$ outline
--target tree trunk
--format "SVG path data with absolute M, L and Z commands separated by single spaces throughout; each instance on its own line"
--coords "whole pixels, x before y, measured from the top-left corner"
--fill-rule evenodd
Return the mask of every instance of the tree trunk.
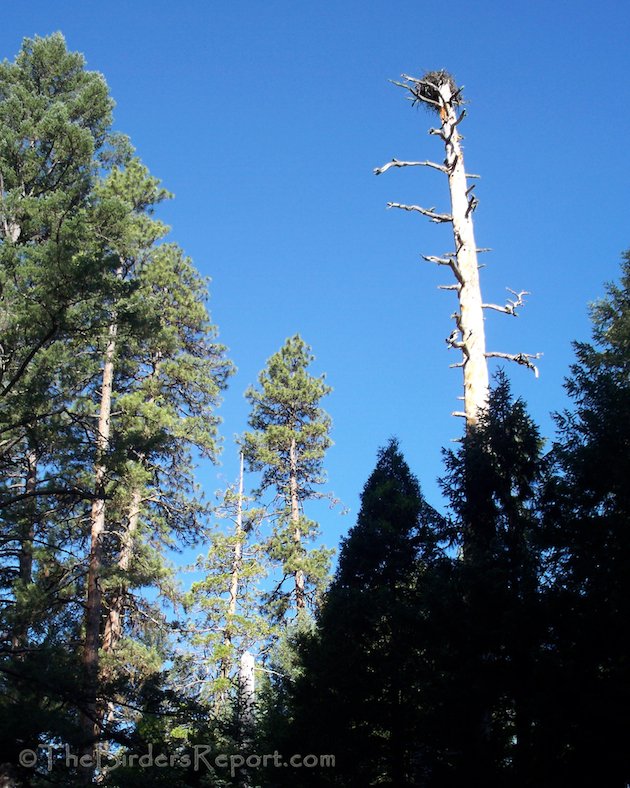
M 122 635 L 122 627 L 125 599 L 127 589 L 125 583 L 121 581 L 110 602 L 109 609 L 105 624 L 102 647 L 104 652 L 115 652 Z M 117 565 L 121 574 L 126 573 L 130 566 L 133 552 L 134 535 L 137 530 L 142 500 L 141 488 L 137 487 L 132 490 L 131 500 L 127 514 L 127 525 L 121 536 L 121 545 Z
M 239 692 L 238 712 L 239 734 L 239 744 L 241 750 L 246 751 L 252 747 L 254 737 L 255 715 L 255 658 L 249 651 L 245 651 L 241 656 L 239 668 L 238 686 Z M 241 768 L 238 782 L 239 788 L 249 788 L 253 785 L 249 768 Z
M 253 655 L 248 651 L 244 651 L 241 657 L 239 668 L 239 706 L 240 712 L 239 716 L 242 740 L 243 744 L 251 739 L 251 734 L 254 721 L 255 687 L 255 660 Z
M 290 481 L 289 485 L 290 499 L 290 514 L 292 526 L 292 536 L 294 543 L 296 556 L 301 553 L 301 542 L 300 519 L 297 472 L 297 454 L 295 438 L 292 438 L 290 446 Z M 297 611 L 299 611 L 305 608 L 305 579 L 303 570 L 299 568 L 294 571 L 295 594 Z
M 224 682 L 229 679 L 231 659 L 230 655 L 233 635 L 233 622 L 236 615 L 243 550 L 243 501 L 244 479 L 244 456 L 241 451 L 240 456 L 239 485 L 238 490 L 234 550 L 230 576 L 229 596 L 223 640 L 223 644 L 225 648 L 225 654 L 221 659 L 219 676 Z M 220 691 L 217 701 L 217 706 L 223 707 L 227 698 L 227 693 L 224 689 Z
M 26 454 L 26 468 L 24 484 L 25 499 L 19 529 L 20 543 L 18 561 L 18 575 L 20 587 L 24 590 L 32 581 L 33 557 L 33 542 L 35 535 L 36 504 L 34 494 L 37 481 L 37 454 L 29 449 Z M 20 619 L 16 624 L 12 637 L 12 646 L 14 650 L 18 651 L 26 646 L 28 638 L 29 621 L 26 617 L 27 611 L 22 609 L 20 613 Z
M 461 336 L 463 357 L 464 401 L 465 415 L 469 426 L 476 423 L 478 411 L 487 404 L 489 381 L 486 351 L 484 317 L 478 269 L 478 258 L 472 218 L 474 203 L 470 197 L 459 133 L 457 127 L 457 118 L 451 85 L 447 80 L 438 88 L 443 102 L 442 123 L 442 134 L 446 151 L 445 164 L 448 176 L 458 281 L 458 296 L 460 311 L 456 319 Z
M 94 744 L 99 734 L 98 712 L 99 649 L 102 612 L 102 590 L 100 586 L 100 578 L 103 561 L 103 540 L 105 528 L 106 453 L 109 447 L 111 427 L 110 423 L 117 330 L 117 325 L 114 321 L 109 328 L 109 334 L 104 363 L 96 445 L 96 458 L 94 472 L 94 498 L 91 513 L 91 541 L 87 580 L 87 592 L 83 660 L 85 676 L 85 693 L 84 710 L 80 717 L 84 738 L 83 755 L 93 756 Z M 85 784 L 90 784 L 94 769 L 85 769 L 83 776 Z

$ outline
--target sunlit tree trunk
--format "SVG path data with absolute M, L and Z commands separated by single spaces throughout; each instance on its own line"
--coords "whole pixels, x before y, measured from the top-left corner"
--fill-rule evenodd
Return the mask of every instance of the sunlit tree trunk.
M 99 734 L 98 688 L 99 680 L 99 655 L 103 597 L 100 581 L 103 562 L 103 542 L 105 526 L 107 469 L 105 459 L 110 444 L 111 424 L 111 410 L 117 331 L 117 322 L 109 325 L 108 340 L 105 352 L 96 444 L 96 459 L 94 473 L 94 496 L 90 519 L 91 537 L 87 581 L 87 592 L 83 660 L 85 676 L 85 692 L 84 709 L 81 715 L 81 722 L 84 738 L 83 755 L 93 755 L 94 744 Z M 84 785 L 91 782 L 93 769 L 85 769 L 83 773 Z
M 243 557 L 243 543 L 244 539 L 243 520 L 244 457 L 241 451 L 240 460 L 239 480 L 234 538 L 234 549 L 230 574 L 230 581 L 228 603 L 223 639 L 224 653 L 221 659 L 220 676 L 224 683 L 228 681 L 230 672 L 232 642 L 234 629 L 234 620 L 237 610 L 240 577 Z M 224 689 L 218 695 L 218 707 L 223 707 L 227 698 L 227 693 Z
M 439 87 L 443 121 L 441 131 L 446 150 L 445 165 L 447 169 L 451 204 L 452 224 L 456 258 L 456 275 L 458 282 L 459 315 L 455 317 L 461 336 L 461 346 L 463 354 L 464 408 L 468 425 L 476 423 L 478 410 L 487 404 L 489 380 L 486 353 L 485 328 L 478 269 L 478 261 L 472 216 L 475 202 L 471 199 L 466 175 L 451 84 L 447 80 Z
M 463 390 L 464 411 L 454 414 L 466 417 L 467 427 L 474 426 L 478 420 L 479 411 L 487 405 L 489 389 L 488 358 L 493 357 L 510 360 L 538 372 L 532 361 L 540 354 L 488 352 L 486 348 L 484 309 L 490 309 L 514 316 L 527 292 L 508 291 L 514 296 L 503 305 L 483 303 L 479 277 L 478 251 L 474 233 L 473 214 L 478 202 L 473 193 L 474 185 L 468 186 L 469 179 L 478 177 L 466 173 L 458 126 L 465 116 L 465 109 L 458 113 L 458 107 L 462 104 L 461 91 L 446 71 L 430 72 L 420 79 L 404 75 L 405 82 L 396 84 L 407 89 L 412 95 L 414 103 L 422 103 L 440 117 L 441 126 L 428 130 L 430 134 L 440 137 L 445 147 L 445 157 L 443 163 L 428 161 L 402 161 L 395 159 L 373 171 L 378 175 L 393 167 L 425 166 L 446 173 L 448 180 L 451 208 L 451 213 L 438 213 L 435 209 L 392 202 L 387 206 L 419 213 L 436 223 L 451 223 L 455 250 L 440 257 L 423 255 L 427 261 L 450 268 L 454 276 L 455 283 L 440 286 L 440 289 L 455 291 L 458 301 L 458 311 L 454 313 L 455 328 L 446 341 L 449 348 L 461 349 L 462 361 L 451 366 L 463 367 Z
M 131 498 L 126 517 L 126 524 L 121 535 L 121 545 L 117 563 L 117 567 L 121 575 L 125 574 L 130 566 L 133 553 L 134 538 L 138 525 L 142 501 L 142 490 L 136 486 L 131 493 Z M 105 624 L 102 647 L 104 652 L 115 652 L 122 636 L 122 629 L 126 592 L 125 584 L 121 581 L 110 602 Z

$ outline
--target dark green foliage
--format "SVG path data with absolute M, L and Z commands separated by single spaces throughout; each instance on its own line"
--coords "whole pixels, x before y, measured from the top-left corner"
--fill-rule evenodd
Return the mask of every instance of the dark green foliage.
M 302 784 L 360 786 L 375 784 L 413 785 L 421 765 L 423 739 L 419 735 L 424 707 L 424 683 L 431 668 L 425 658 L 424 645 L 427 629 L 423 592 L 440 559 L 436 530 L 442 521 L 426 503 L 394 440 L 379 453 L 377 466 L 364 488 L 359 518 L 342 545 L 338 569 L 322 606 L 315 633 L 297 635 L 299 660 L 291 682 L 277 682 L 271 728 L 277 742 L 280 728 L 277 723 L 278 707 L 291 716 L 293 722 L 281 747 L 296 752 L 332 753 L 336 758 L 336 768 L 301 775 Z M 270 780 L 281 780 L 284 775 L 268 774 Z
M 477 428 L 468 431 L 458 452 L 447 452 L 443 488 L 450 498 L 461 555 L 454 568 L 457 592 L 449 634 L 451 663 L 448 669 L 449 687 L 443 686 L 441 727 L 445 736 L 443 761 L 436 769 L 442 780 L 467 778 L 488 785 L 530 785 L 528 774 L 533 767 L 532 740 L 536 725 L 536 681 L 538 652 L 542 642 L 541 609 L 538 590 L 540 553 L 538 532 L 537 495 L 543 467 L 541 457 L 542 442 L 521 401 L 512 402 L 508 382 L 501 374 L 491 394 L 487 411 L 481 414 Z
M 297 633 L 293 645 L 294 661 L 288 680 L 275 679 L 267 722 L 273 734 L 267 743 L 285 750 L 336 754 L 337 768 L 300 776 L 304 784 L 353 786 L 380 785 L 452 786 L 464 782 L 490 786 L 547 784 L 536 749 L 542 699 L 538 686 L 544 637 L 543 612 L 539 591 L 540 557 L 537 496 L 543 468 L 540 437 L 520 401 L 512 402 L 507 381 L 501 376 L 476 429 L 468 433 L 458 451 L 447 453 L 444 487 L 451 499 L 453 519 L 448 524 L 426 504 L 394 441 L 380 453 L 377 467 L 364 488 L 359 519 L 342 546 L 339 564 L 313 633 Z M 284 775 L 268 774 L 273 784 L 283 784 Z
M 564 706 L 566 716 L 560 737 L 557 732 L 557 721 L 552 715 L 549 724 L 551 735 L 556 735 L 564 752 L 563 765 L 565 779 L 584 780 L 603 785 L 622 785 L 630 780 L 630 734 L 626 716 L 630 697 L 630 667 L 626 633 L 630 612 L 630 371 L 630 251 L 623 255 L 620 285 L 608 285 L 606 298 L 592 306 L 593 343 L 575 343 L 577 360 L 566 385 L 576 409 L 559 417 L 560 441 L 554 449 L 558 473 L 548 491 L 547 514 L 550 541 L 559 569 L 553 592 L 557 600 L 554 610 L 554 643 L 560 655 L 556 667 L 556 681 L 551 690 L 550 708 Z

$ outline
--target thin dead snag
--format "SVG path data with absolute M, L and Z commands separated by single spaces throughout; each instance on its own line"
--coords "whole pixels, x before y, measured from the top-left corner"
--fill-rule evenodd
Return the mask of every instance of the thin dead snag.
M 455 251 L 442 256 L 424 256 L 425 260 L 451 269 L 455 280 L 453 284 L 442 285 L 439 289 L 456 291 L 459 309 L 454 315 L 455 328 L 446 341 L 449 348 L 458 349 L 462 354 L 461 362 L 451 365 L 463 368 L 464 388 L 464 412 L 453 414 L 465 416 L 468 427 L 477 423 L 479 410 L 487 404 L 489 384 L 487 358 L 500 357 L 528 367 L 538 374 L 532 359 L 539 357 L 529 354 L 511 354 L 486 351 L 484 308 L 516 316 L 516 309 L 522 305 L 526 291 L 510 291 L 514 297 L 502 305 L 483 303 L 479 278 L 478 252 L 485 251 L 477 248 L 474 234 L 473 217 L 478 201 L 474 193 L 475 184 L 468 186 L 468 179 L 480 177 L 466 173 L 458 126 L 465 117 L 466 109 L 460 109 L 462 102 L 462 88 L 457 87 L 452 77 L 445 71 L 428 72 L 421 80 L 404 74 L 403 81 L 393 83 L 409 91 L 413 104 L 420 103 L 440 116 L 440 126 L 429 130 L 430 134 L 438 136 L 444 142 L 445 156 L 443 164 L 426 161 L 402 161 L 394 159 L 373 171 L 379 175 L 391 168 L 425 166 L 444 172 L 448 178 L 451 206 L 451 213 L 439 213 L 433 208 L 389 202 L 386 207 L 420 213 L 434 223 L 452 223 Z
M 239 476 L 234 535 L 234 543 L 230 573 L 229 593 L 223 638 L 224 653 L 220 660 L 219 675 L 223 682 L 223 686 L 217 696 L 216 711 L 220 711 L 226 706 L 228 698 L 227 683 L 229 679 L 234 631 L 234 623 L 237 609 L 242 570 L 245 533 L 243 522 L 244 476 L 244 455 L 241 451 L 240 458 Z
M 227 614 L 229 622 L 225 629 L 224 641 L 226 645 L 231 645 L 232 639 L 232 623 L 236 614 L 241 568 L 242 564 L 244 532 L 243 525 L 243 504 L 244 482 L 244 456 L 242 451 L 240 455 L 239 480 L 235 529 L 235 534 L 234 551 L 231 572 L 228 608 Z

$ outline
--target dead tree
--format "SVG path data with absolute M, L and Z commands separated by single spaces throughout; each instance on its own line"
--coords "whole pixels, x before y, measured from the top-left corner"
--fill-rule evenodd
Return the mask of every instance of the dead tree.
M 489 381 L 487 358 L 497 357 L 516 362 L 531 369 L 538 375 L 538 371 L 533 362 L 540 354 L 512 354 L 486 350 L 484 319 L 484 309 L 491 309 L 515 316 L 527 292 L 508 291 L 514 296 L 503 305 L 484 303 L 481 294 L 479 275 L 478 253 L 485 250 L 477 248 L 474 234 L 473 217 L 478 201 L 474 193 L 475 184 L 469 185 L 469 180 L 480 176 L 466 174 L 458 127 L 467 112 L 462 107 L 462 88 L 457 87 L 451 75 L 442 70 L 427 73 L 419 79 L 403 74 L 403 82 L 393 82 L 408 91 L 413 104 L 422 104 L 440 118 L 440 127 L 429 129 L 429 134 L 437 136 L 444 142 L 445 156 L 442 164 L 429 161 L 402 161 L 395 159 L 374 170 L 375 174 L 381 174 L 391 168 L 415 166 L 426 166 L 444 173 L 448 179 L 451 204 L 451 213 L 441 213 L 432 208 L 389 202 L 387 207 L 419 213 L 436 223 L 451 223 L 453 232 L 454 250 L 441 256 L 423 256 L 425 260 L 451 269 L 455 281 L 439 288 L 454 291 L 458 299 L 458 311 L 453 314 L 455 328 L 446 340 L 447 347 L 462 351 L 462 360 L 450 366 L 463 368 L 464 390 L 464 412 L 453 413 L 465 417 L 469 427 L 476 423 L 479 410 L 487 403 Z

